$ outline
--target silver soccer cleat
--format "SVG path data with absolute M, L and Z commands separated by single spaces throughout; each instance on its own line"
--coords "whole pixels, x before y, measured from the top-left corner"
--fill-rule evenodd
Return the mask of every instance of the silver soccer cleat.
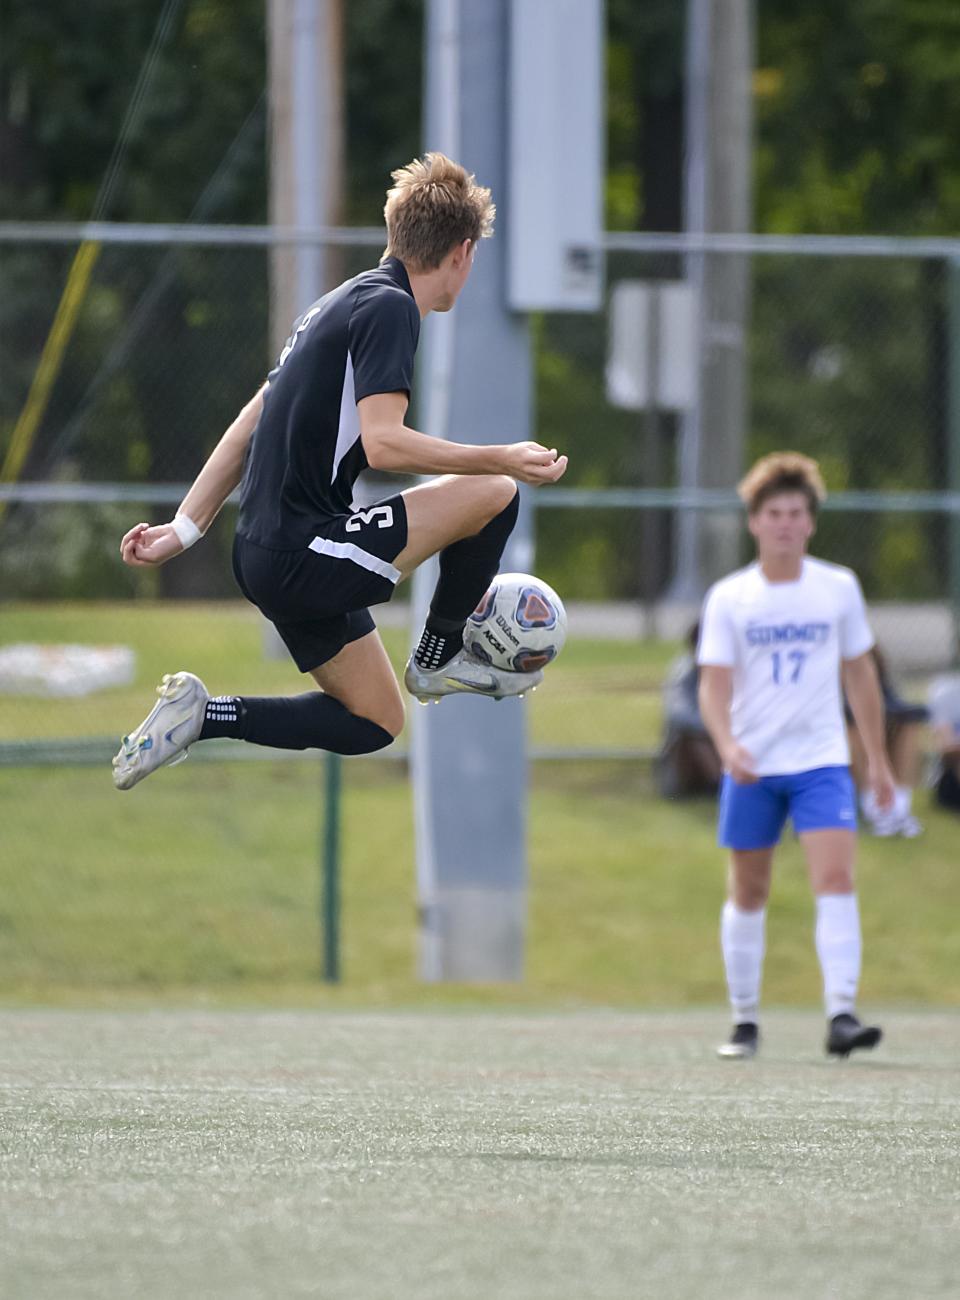
M 436 670 L 428 671 L 419 667 L 411 655 L 404 674 L 404 683 L 408 692 L 422 703 L 437 701 L 443 696 L 455 694 L 469 694 L 486 696 L 493 699 L 520 696 L 539 685 L 543 676 L 542 670 L 526 673 L 507 671 L 481 662 L 462 649 L 447 664 Z
M 198 738 L 204 719 L 208 693 L 202 681 L 188 671 L 165 675 L 157 689 L 159 700 L 147 717 L 134 732 L 123 738 L 119 752 L 112 760 L 114 785 L 120 790 L 129 789 L 161 766 L 173 765 L 186 758 L 188 747 Z

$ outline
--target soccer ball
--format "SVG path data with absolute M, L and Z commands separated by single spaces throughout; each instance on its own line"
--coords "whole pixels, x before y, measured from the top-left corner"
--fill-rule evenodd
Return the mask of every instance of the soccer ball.
M 544 667 L 557 657 L 566 639 L 567 617 L 562 601 L 549 585 L 532 575 L 520 573 L 498 574 L 466 625 L 463 641 L 471 654 L 483 662 L 510 671 L 531 672 Z

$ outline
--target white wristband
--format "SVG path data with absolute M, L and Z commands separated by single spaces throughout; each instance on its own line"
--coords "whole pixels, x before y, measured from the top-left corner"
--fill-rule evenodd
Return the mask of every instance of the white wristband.
M 172 526 L 185 550 L 195 544 L 204 535 L 191 518 L 179 512 L 172 521 Z

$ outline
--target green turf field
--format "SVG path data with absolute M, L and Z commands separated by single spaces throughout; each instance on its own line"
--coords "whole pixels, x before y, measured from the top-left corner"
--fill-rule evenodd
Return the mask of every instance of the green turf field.
M 718 1062 L 711 1051 L 724 1026 L 721 1012 L 668 1014 L 76 1012 L 2 1012 L 0 1295 L 33 1299 L 322 1297 L 326 1300 L 616 1300 L 621 1297 L 878 1300 L 956 1296 L 960 1206 L 960 1115 L 955 1084 L 960 1061 L 957 1014 L 887 1014 L 888 1039 L 875 1054 L 838 1065 L 822 1059 L 820 1017 L 796 1012 L 770 1016 L 764 1055 L 750 1063 Z

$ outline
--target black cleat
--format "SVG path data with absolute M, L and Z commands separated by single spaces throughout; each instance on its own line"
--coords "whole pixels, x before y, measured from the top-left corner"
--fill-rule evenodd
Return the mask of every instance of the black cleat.
M 846 1058 L 853 1050 L 862 1048 L 871 1049 L 881 1041 L 882 1031 L 878 1026 L 863 1026 L 856 1016 L 848 1013 L 841 1013 L 830 1020 L 825 1049 L 828 1055 Z
M 753 1057 L 757 1051 L 759 1043 L 759 1030 L 757 1024 L 750 1022 L 743 1022 L 734 1026 L 730 1040 L 717 1048 L 717 1054 L 720 1058 L 729 1059 L 744 1059 Z

